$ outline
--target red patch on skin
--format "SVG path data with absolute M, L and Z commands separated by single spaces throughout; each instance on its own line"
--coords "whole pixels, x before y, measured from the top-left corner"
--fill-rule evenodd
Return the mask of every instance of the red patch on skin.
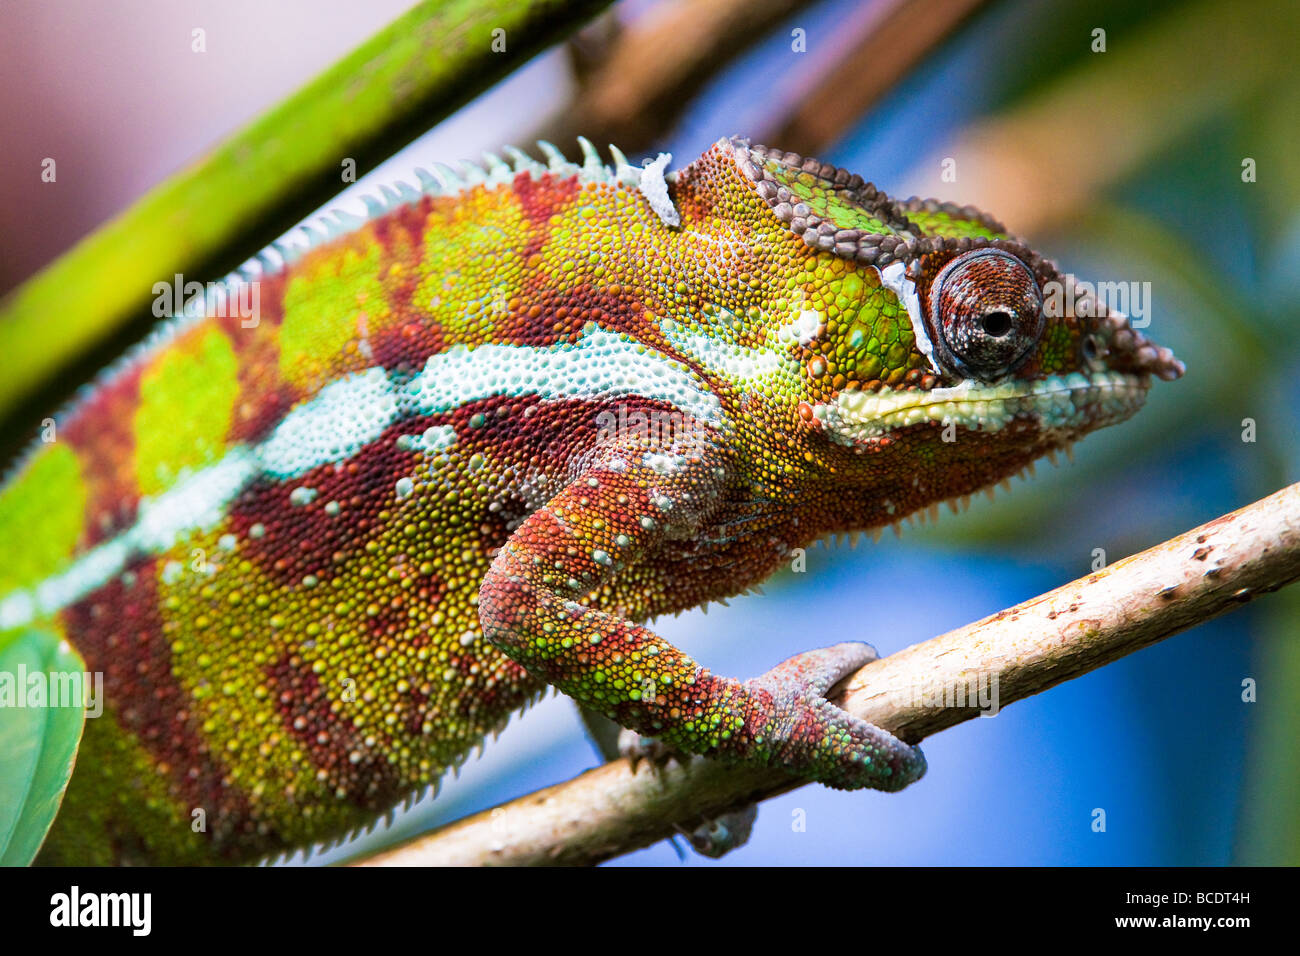
M 268 435 L 300 396 L 282 377 L 279 369 L 280 341 L 278 332 L 283 320 L 283 298 L 288 279 L 287 271 L 258 279 L 258 299 L 255 325 L 245 327 L 246 318 L 238 315 L 213 317 L 230 342 L 238 360 L 237 369 L 239 393 L 227 439 L 230 443 L 256 443 Z
M 134 522 L 140 494 L 135 471 L 135 436 L 133 430 L 134 416 L 139 405 L 142 364 L 135 363 L 109 382 L 93 391 L 77 408 L 69 420 L 60 426 L 60 437 L 67 440 L 81 462 L 81 473 L 87 489 L 87 499 L 81 547 L 89 548 L 119 533 Z
M 511 314 L 497 324 L 497 336 L 500 341 L 536 347 L 545 347 L 560 341 L 576 341 L 590 322 L 603 328 L 623 331 L 637 337 L 649 329 L 650 321 L 645 315 L 645 308 L 639 296 L 619 286 L 600 288 L 580 286 L 563 292 L 546 288 L 523 294 L 510 301 Z
M 431 698 L 413 687 L 408 694 L 411 706 L 404 716 L 404 723 L 408 736 L 417 737 L 423 734 L 423 726 L 429 715 L 428 704 Z
M 250 292 L 241 291 L 234 294 L 226 311 L 233 314 L 211 316 L 211 320 L 229 337 L 236 352 L 240 353 L 258 343 L 258 338 L 254 333 L 261 329 L 278 330 L 283 320 L 283 300 L 292 266 L 277 272 L 265 275 L 248 283 L 256 288 L 255 299 L 250 300 Z M 248 305 L 256 306 L 252 315 L 235 314 Z
M 514 177 L 513 188 L 529 226 L 529 239 L 522 253 L 524 260 L 540 251 L 550 235 L 549 219 L 573 201 L 582 186 L 575 177 L 561 177 L 546 173 L 535 180 L 528 172 L 521 172 Z
M 400 775 L 396 764 L 390 762 L 381 750 L 365 745 L 365 733 L 354 726 L 346 706 L 338 716 L 330 709 L 341 689 L 325 689 L 316 674 L 297 656 L 286 654 L 264 669 L 275 694 L 274 702 L 286 730 L 301 744 L 313 766 L 327 773 L 329 786 L 336 790 L 340 788 L 351 802 L 364 809 L 379 810 L 390 805 L 401 793 Z
M 551 474 L 563 473 L 571 457 L 591 443 L 598 427 L 596 418 L 601 406 L 580 400 L 562 401 L 544 401 L 534 396 L 494 396 L 457 408 L 447 416 L 466 452 L 478 447 L 490 450 L 494 459 L 511 461 L 527 469 L 531 468 Z
M 207 812 L 207 831 L 214 844 L 222 846 L 244 834 L 252 834 L 251 810 L 243 794 L 226 783 L 227 769 L 202 734 L 198 718 L 190 711 L 191 699 L 173 673 L 171 642 L 184 631 L 169 631 L 159 611 L 155 558 L 138 560 L 128 568 L 135 582 L 127 587 L 121 574 L 62 612 L 69 640 L 84 658 L 87 671 L 103 673 L 105 700 L 114 709 L 118 725 L 133 736 L 164 773 L 171 798 L 186 811 L 201 807 Z
M 420 317 L 387 328 L 370 338 L 374 362 L 388 370 L 415 372 L 422 368 L 430 356 L 443 351 L 445 344 L 442 328 L 428 318 Z
M 714 218 L 716 209 L 729 188 L 734 188 L 736 179 L 740 181 L 742 189 L 748 192 L 753 190 L 754 184 L 745 179 L 732 158 L 716 155 L 716 146 L 681 171 L 676 181 L 669 183 L 669 196 L 685 222 L 689 220 L 699 221 Z
M 384 297 L 392 316 L 381 328 L 373 324 L 366 330 L 370 347 L 370 361 L 387 369 L 415 371 L 423 367 L 429 356 L 441 351 L 445 345 L 442 327 L 430 317 L 427 308 L 415 300 L 422 277 L 418 268 L 425 254 L 425 239 L 434 207 L 434 200 L 426 194 L 414 202 L 403 204 L 369 223 L 367 228 L 383 252 L 383 259 L 376 277 L 383 287 Z
M 405 607 L 400 605 L 395 606 L 391 603 L 381 607 L 374 613 L 368 613 L 366 621 L 367 627 L 371 635 L 381 641 L 387 638 L 398 639 L 403 638 L 409 625 L 410 618 Z
M 244 541 L 251 558 L 272 578 L 283 584 L 298 585 L 307 574 L 325 580 L 333 576 L 339 558 L 364 545 L 381 512 L 396 506 L 395 489 L 398 480 L 412 474 L 421 452 L 399 450 L 395 441 L 402 435 L 415 435 L 446 418 L 412 417 L 392 426 L 345 462 L 321 465 L 296 478 L 284 480 L 263 478 L 244 491 L 232 506 L 229 519 L 232 531 Z M 308 503 L 296 504 L 290 499 L 297 488 L 310 488 L 316 493 Z M 265 531 L 259 536 L 252 536 L 249 529 L 260 523 Z M 338 513 L 331 515 L 327 508 L 332 502 L 338 505 Z
M 432 209 L 432 198 L 423 194 L 419 200 L 399 206 L 370 223 L 375 238 L 387 254 L 399 253 L 404 245 L 418 250 L 422 248 L 427 228 L 427 221 Z
M 402 591 L 393 596 L 387 603 L 377 609 L 376 613 L 367 615 L 367 623 L 370 634 L 377 641 L 388 639 L 399 640 L 403 646 L 415 649 L 426 646 L 431 642 L 431 635 L 427 624 L 422 624 L 412 631 L 412 619 L 407 608 L 414 606 L 430 611 L 438 609 L 446 593 L 445 584 L 435 575 L 423 575 L 416 571 L 420 583 L 416 587 L 413 594 Z
M 228 433 L 228 441 L 232 444 L 255 444 L 267 437 L 282 420 L 295 403 L 294 395 L 289 386 L 285 385 L 276 390 L 263 390 L 252 396 L 252 402 L 242 402 L 237 406 L 235 418 Z M 241 384 L 246 375 L 242 366 L 240 372 Z M 245 388 L 241 390 L 246 394 L 254 389 Z
M 495 332 L 498 342 L 542 348 L 564 341 L 577 342 L 591 322 L 603 329 L 624 333 L 709 378 L 710 374 L 695 357 L 686 355 L 665 339 L 655 316 L 648 310 L 646 302 L 634 289 L 616 284 L 600 287 L 584 285 L 561 292 L 546 287 L 518 294 L 510 303 L 510 315 L 498 322 Z
M 448 419 L 468 452 L 478 445 L 491 450 L 494 459 L 525 469 L 533 469 L 553 475 L 566 475 L 571 464 L 583 451 L 597 445 L 600 438 L 616 439 L 621 432 L 671 443 L 673 437 L 699 425 L 669 403 L 633 396 L 610 398 L 600 402 L 577 399 L 544 401 L 534 396 L 503 397 L 499 396 L 472 403 L 451 412 Z

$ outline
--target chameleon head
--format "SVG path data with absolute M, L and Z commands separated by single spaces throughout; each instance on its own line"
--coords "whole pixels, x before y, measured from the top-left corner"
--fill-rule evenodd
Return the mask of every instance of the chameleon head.
M 938 250 L 911 253 L 882 270 L 882 278 L 906 308 L 912 333 L 911 370 L 920 369 L 920 376 L 905 376 L 901 387 L 847 388 L 813 410 L 833 438 L 856 445 L 915 425 L 938 424 L 982 433 L 986 439 L 1004 428 L 1035 439 L 1046 448 L 1070 443 L 1091 430 L 1129 418 L 1142 405 L 1152 378 L 1175 379 L 1184 369 L 1168 350 L 1151 344 L 1123 314 L 1112 312 L 1088 289 L 1079 287 L 1022 244 L 1011 240 L 958 240 L 954 243 L 938 242 Z M 933 247 L 942 236 L 914 243 Z
M 1018 472 L 1035 458 L 1070 444 L 1091 430 L 1129 418 L 1142 404 L 1152 378 L 1175 379 L 1185 370 L 1171 352 L 1148 341 L 1131 322 L 979 210 L 930 200 L 895 201 L 858 177 L 814 160 L 733 140 L 731 144 L 741 175 L 806 250 L 799 279 L 786 285 L 814 304 L 815 326 L 790 346 L 805 375 L 799 411 L 814 440 L 842 448 L 836 471 L 875 483 L 912 484 L 896 493 L 900 515 L 935 501 L 964 494 Z

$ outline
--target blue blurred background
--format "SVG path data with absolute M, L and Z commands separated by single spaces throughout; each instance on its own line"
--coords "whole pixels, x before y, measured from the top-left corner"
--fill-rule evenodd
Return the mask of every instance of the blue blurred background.
M 1274 491 L 1298 476 L 1297 294 L 1300 290 L 1300 76 L 1292 54 L 1297 35 L 1294 4 L 1125 3 L 988 3 L 816 154 L 898 195 L 921 194 L 980 204 L 1080 278 L 1150 281 L 1154 295 L 1150 335 L 1187 361 L 1186 378 L 1154 388 L 1147 408 L 1133 422 L 1088 438 L 1068 463 L 958 515 L 873 545 L 810 549 L 805 573 L 780 576 L 759 595 L 659 623 L 660 632 L 716 671 L 745 679 L 812 645 L 865 638 L 885 655 L 1088 573 L 1097 547 L 1116 560 Z M 898 795 L 838 793 L 810 786 L 764 804 L 751 843 L 716 864 L 658 844 L 609 865 L 950 864 L 1166 865 L 1300 862 L 1300 767 L 1292 737 L 1300 721 L 1297 598 L 1283 591 L 1044 694 L 926 740 L 930 771 L 921 783 Z M 66 143 L 117 187 L 53 218 L 27 261 L 11 261 L 0 279 L 10 285 L 134 195 L 321 68 L 409 4 L 383 0 L 354 22 L 351 4 L 282 3 L 262 12 L 257 37 L 246 37 L 251 5 L 135 3 L 135 17 L 112 17 L 76 1 L 51 6 L 87 11 L 88 26 L 20 0 L 0 15 L 0 49 L 33 66 L 19 77 L 10 58 L 6 112 L 11 163 L 77 111 L 90 131 L 101 129 L 91 113 L 191 110 L 182 135 L 159 121 Z M 833 0 L 807 6 L 711 79 L 656 144 L 682 166 L 722 134 L 766 132 L 815 82 L 821 62 L 888 5 Z M 417 805 L 370 844 L 424 829 L 573 776 L 597 762 L 570 703 L 552 696 L 518 720 L 431 803 Z M 547 52 L 329 205 L 360 207 L 355 195 L 432 160 L 450 161 L 528 137 L 539 116 L 563 107 L 575 85 L 565 54 Z M 220 41 L 204 69 L 132 54 L 158 46 L 165 25 L 187 38 L 190 22 L 203 22 Z M 76 97 L 33 106 L 59 55 L 79 73 Z M 657 13 L 656 2 L 624 2 L 612 14 L 627 25 Z M 0 221 L 22 214 L 27 196 L 0 204 Z M 119 55 L 99 66 L 84 54 L 108 43 Z M 223 107 L 212 123 L 192 111 L 205 98 Z M 303 17 L 315 17 L 311 44 L 295 34 Z M 956 182 L 939 178 L 944 158 L 956 159 Z M 1258 703 L 1241 699 L 1245 680 L 1258 682 Z M 806 34 L 807 53 L 791 51 L 796 28 Z M 24 26 L 23 52 L 6 22 Z M 1106 812 L 1106 832 L 1092 829 L 1098 808 Z M 1254 161 L 1255 181 L 1242 181 L 1246 159 Z M 1096 51 L 1095 29 L 1105 30 L 1106 51 Z M 1255 424 L 1255 441 L 1242 440 L 1247 418 Z

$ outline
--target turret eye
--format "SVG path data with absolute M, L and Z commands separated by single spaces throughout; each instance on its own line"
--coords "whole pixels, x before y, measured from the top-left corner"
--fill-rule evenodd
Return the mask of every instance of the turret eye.
M 931 321 L 936 326 L 945 363 L 958 372 L 988 380 L 999 378 L 1013 368 L 1037 343 L 1043 328 L 1042 297 L 1033 275 L 1021 260 L 1000 250 L 979 249 L 955 258 L 936 277 L 930 296 Z

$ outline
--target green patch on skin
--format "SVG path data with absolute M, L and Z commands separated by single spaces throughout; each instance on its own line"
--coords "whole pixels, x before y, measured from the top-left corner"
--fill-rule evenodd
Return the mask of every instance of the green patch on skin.
M 489 340 L 495 322 L 506 314 L 505 304 L 520 290 L 525 268 L 522 253 L 540 229 L 549 237 L 552 229 L 570 218 L 569 211 L 557 209 L 550 224 L 530 223 L 512 190 L 472 191 L 462 204 L 444 218 L 431 218 L 426 234 L 414 300 L 457 339 L 474 344 Z M 556 280 L 562 278 L 557 265 Z
M 1064 324 L 1050 324 L 1045 332 L 1040 348 L 1043 371 L 1048 374 L 1054 374 L 1072 366 L 1077 332 Z
M 134 419 L 137 479 L 142 495 L 155 495 L 171 487 L 182 470 L 201 468 L 219 459 L 225 450 L 225 443 L 239 392 L 238 363 L 229 339 L 214 327 L 191 343 L 163 351 L 142 376 L 139 406 Z
M 852 379 L 863 382 L 890 377 L 891 372 L 899 371 L 898 364 L 900 358 L 906 363 L 906 356 L 899 355 L 905 338 L 910 345 L 910 328 L 905 317 L 899 311 L 896 300 L 891 293 L 878 287 L 868 289 L 856 313 L 844 327 L 844 338 L 836 349 L 837 365 Z
M 908 219 L 921 229 L 924 234 L 958 238 L 965 237 L 1008 238 L 1008 234 L 991 230 L 977 219 L 955 217 L 943 211 L 930 212 L 923 210 L 907 212 Z
M 158 562 L 157 592 L 160 605 L 169 608 L 195 608 L 196 591 L 208 590 L 221 613 L 197 617 L 184 635 L 171 642 L 171 669 L 190 703 L 190 712 L 210 750 L 219 755 L 230 783 L 277 829 L 309 844 L 311 830 L 323 817 L 306 817 L 278 803 L 281 787 L 290 786 L 299 798 L 329 805 L 328 792 L 293 736 L 281 734 L 280 696 L 270 692 L 264 666 L 282 650 L 268 624 L 281 615 L 292 615 L 295 611 L 272 581 L 261 575 L 256 565 L 233 555 L 227 558 L 236 577 L 217 575 L 201 583 L 191 574 L 169 575 L 165 570 L 168 560 L 184 565 L 193 548 L 208 554 L 218 553 L 220 532 L 194 537 Z M 308 622 L 303 633 L 309 638 L 319 634 L 318 621 L 330 620 L 331 653 L 363 654 L 369 645 L 331 600 L 335 614 L 322 609 L 319 619 Z M 356 808 L 345 802 L 331 810 L 344 823 L 355 825 Z M 319 658 L 318 651 L 299 648 L 301 670 L 309 671 Z M 238 652 L 243 640 L 260 640 L 260 649 L 250 656 Z M 335 677 L 322 674 L 322 682 L 331 687 L 341 686 Z M 335 582 L 321 583 L 320 593 L 330 594 Z M 268 767 L 276 768 L 276 780 L 268 786 Z
M 852 271 L 843 276 L 836 291 L 836 307 L 843 310 L 860 302 L 867 293 L 867 287 L 860 272 Z
M 56 443 L 44 447 L 0 495 L 0 538 L 8 543 L 4 561 L 0 563 L 0 594 L 38 582 L 62 568 L 73 553 L 83 528 L 87 494 L 76 455 L 68 446 Z
M 386 323 L 390 310 L 380 275 L 384 261 L 383 248 L 378 244 L 368 240 L 363 253 L 358 242 L 328 258 L 322 258 L 292 275 L 284 294 L 282 323 L 280 333 L 280 371 L 285 380 L 309 392 L 317 391 L 337 369 L 340 357 L 345 356 L 353 342 L 360 338 L 362 315 L 368 332 L 373 333 Z
M 127 820 L 138 834 L 147 834 L 148 849 L 156 853 L 164 846 L 173 865 L 196 865 L 211 861 L 206 834 L 192 829 L 194 808 L 180 805 L 170 791 L 166 774 L 159 773 L 156 761 L 132 735 L 121 730 L 111 709 L 106 708 L 102 717 L 85 721 L 81 752 L 95 754 L 94 762 L 77 766 L 38 862 L 51 865 L 110 866 L 121 863 L 120 848 L 116 846 L 114 832 Z
M 792 177 L 789 168 L 769 163 L 769 167 L 780 180 L 786 184 L 798 201 L 806 203 L 814 214 L 842 229 L 858 229 L 868 233 L 892 234 L 893 230 L 884 222 L 872 216 L 859 206 L 847 200 L 841 192 L 827 188 L 826 181 L 808 172 L 800 172 Z
M 544 274 L 548 275 L 556 292 L 570 292 L 585 281 L 588 269 L 584 267 L 584 258 L 591 263 L 598 261 L 599 250 L 587 248 L 581 219 L 574 221 L 572 216 L 553 222 L 550 234 L 543 248 L 541 268 Z

